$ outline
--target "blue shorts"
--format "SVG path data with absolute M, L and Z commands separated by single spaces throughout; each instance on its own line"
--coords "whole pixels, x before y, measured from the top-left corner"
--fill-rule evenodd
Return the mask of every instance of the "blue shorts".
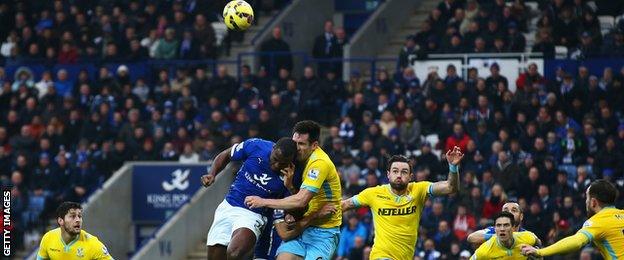
M 340 230 L 338 227 L 334 228 L 307 227 L 300 236 L 295 239 L 282 243 L 278 249 L 276 255 L 283 253 L 291 253 L 302 257 L 306 260 L 329 260 L 334 254 L 338 246 Z

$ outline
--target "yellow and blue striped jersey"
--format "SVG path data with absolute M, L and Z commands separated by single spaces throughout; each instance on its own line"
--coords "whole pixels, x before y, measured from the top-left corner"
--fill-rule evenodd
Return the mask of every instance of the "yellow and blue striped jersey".
M 37 260 L 44 259 L 49 259 L 54 260 L 58 259 L 67 260 L 108 260 L 113 259 L 108 252 L 107 248 L 100 242 L 98 238 L 82 230 L 75 240 L 67 244 L 62 240 L 60 227 L 47 232 L 42 238 L 37 256 Z
M 303 182 L 300 188 L 312 191 L 315 195 L 309 203 L 305 216 L 318 210 L 325 204 L 330 203 L 336 206 L 337 212 L 328 218 L 322 218 L 313 220 L 310 225 L 322 228 L 333 228 L 340 227 L 342 219 L 341 202 L 341 195 L 342 195 L 340 178 L 334 164 L 329 157 L 321 148 L 317 148 L 312 153 L 304 169 L 303 176 Z
M 624 259 L 624 211 L 613 207 L 606 207 L 590 218 L 586 221 L 581 229 L 576 233 L 580 233 L 584 235 L 597 247 L 604 259 L 608 260 L 615 259 Z
M 408 191 L 404 196 L 398 196 L 392 192 L 389 184 L 368 188 L 351 198 L 355 206 L 369 206 L 372 212 L 374 225 L 374 243 L 370 255 L 370 259 L 413 259 L 415 247 L 418 236 L 418 229 L 422 211 L 426 200 L 432 189 L 432 182 L 424 182 L 409 183 L 407 187 Z
M 485 259 L 527 259 L 528 257 L 521 254 L 521 245 L 526 244 L 534 246 L 538 240 L 535 234 L 529 231 L 523 231 L 519 232 L 514 232 L 513 234 L 514 242 L 511 248 L 508 248 L 501 244 L 496 234 L 487 241 L 480 246 L 475 252 L 470 259 L 472 260 Z

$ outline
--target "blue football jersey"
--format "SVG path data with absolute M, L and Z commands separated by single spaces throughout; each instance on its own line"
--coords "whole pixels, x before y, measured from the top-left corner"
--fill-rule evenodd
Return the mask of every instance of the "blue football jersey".
M 276 260 L 276 252 L 282 241 L 277 232 L 273 224 L 277 221 L 283 220 L 285 217 L 285 211 L 280 209 L 274 209 L 272 215 L 267 217 L 268 221 L 263 230 L 260 237 L 257 242 L 255 248 L 254 255 L 254 259 Z M 297 165 L 295 169 L 295 173 L 293 177 L 293 187 L 300 187 L 302 183 L 302 178 L 303 166 Z
M 262 208 L 250 209 L 245 205 L 244 201 L 247 196 L 258 196 L 264 198 L 282 198 L 286 195 L 288 191 L 284 184 L 280 173 L 272 171 L 270 167 L 270 155 L 274 143 L 269 141 L 255 138 L 233 145 L 231 152 L 231 161 L 244 161 L 238 172 L 236 177 L 226 197 L 226 201 L 232 206 L 245 208 L 268 217 L 271 212 L 266 208 Z

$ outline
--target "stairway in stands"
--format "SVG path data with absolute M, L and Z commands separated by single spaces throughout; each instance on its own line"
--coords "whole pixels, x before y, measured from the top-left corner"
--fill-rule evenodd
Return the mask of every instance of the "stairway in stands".
M 397 57 L 399 52 L 404 44 L 407 36 L 412 35 L 419 31 L 423 22 L 428 18 L 430 11 L 437 7 L 441 0 L 423 0 L 413 14 L 405 24 L 402 29 L 390 39 L 386 47 L 379 52 L 377 56 L 380 57 Z M 529 12 L 530 17 L 528 26 L 530 32 L 524 34 L 527 41 L 526 51 L 530 51 L 531 48 L 535 41 L 536 24 L 539 18 L 539 11 L 537 2 L 533 1 L 524 2 Z M 509 6 L 512 3 L 508 3 Z
M 421 28 L 422 23 L 427 19 L 431 11 L 437 7 L 441 0 L 421 0 L 417 8 L 413 13 L 408 19 L 402 28 L 395 35 L 391 37 L 388 43 L 385 48 L 381 49 L 377 55 L 379 57 L 398 57 L 399 52 L 405 43 L 406 36 L 413 35 Z
M 235 61 L 240 53 L 253 51 L 252 45 L 252 41 L 258 34 L 262 33 L 266 25 L 272 21 L 273 21 L 274 17 L 278 15 L 280 11 L 273 11 L 270 13 L 265 13 L 258 19 L 256 24 L 252 25 L 249 29 L 244 32 L 244 36 L 242 42 L 237 42 L 233 41 L 230 48 L 229 55 L 224 51 L 222 55 L 218 58 L 221 60 Z M 222 45 L 226 44 L 224 38 L 227 33 L 225 25 L 220 22 L 216 22 L 218 23 L 213 23 L 213 28 L 217 31 L 217 35 L 222 35 L 216 38 L 223 38 Z M 237 68 L 235 63 L 228 63 L 223 65 L 225 65 L 232 76 L 236 75 Z M 272 28 L 267 28 L 268 31 Z

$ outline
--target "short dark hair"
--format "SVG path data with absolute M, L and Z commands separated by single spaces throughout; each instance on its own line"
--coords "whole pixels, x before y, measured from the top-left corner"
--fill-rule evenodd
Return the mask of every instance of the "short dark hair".
M 614 185 L 608 181 L 603 179 L 599 179 L 591 183 L 589 190 L 589 196 L 598 200 L 601 204 L 606 205 L 613 205 L 618 197 L 618 191 Z
M 317 123 L 311 120 L 305 120 L 299 122 L 295 124 L 294 128 L 294 132 L 300 134 L 308 134 L 308 139 L 310 143 L 313 143 L 318 141 L 319 140 L 320 132 L 320 125 Z
M 410 160 L 406 157 L 402 155 L 393 155 L 388 162 L 388 167 L 387 169 L 389 172 L 391 168 L 393 163 L 398 162 L 408 163 L 410 173 L 412 173 L 412 165 L 410 164 Z
M 512 213 L 504 211 L 502 211 L 498 213 L 494 216 L 494 221 L 495 223 L 497 219 L 507 217 L 505 218 L 509 218 L 512 226 L 516 226 L 514 215 Z
M 61 204 L 56 210 L 56 217 L 59 218 L 64 218 L 67 213 L 72 209 L 82 209 L 82 207 L 80 203 L 66 201 L 66 202 L 61 203 Z
M 280 151 L 280 156 L 293 157 L 296 155 L 297 151 L 297 147 L 296 142 L 295 142 L 290 138 L 285 137 L 280 139 L 275 143 L 274 149 L 276 149 Z

